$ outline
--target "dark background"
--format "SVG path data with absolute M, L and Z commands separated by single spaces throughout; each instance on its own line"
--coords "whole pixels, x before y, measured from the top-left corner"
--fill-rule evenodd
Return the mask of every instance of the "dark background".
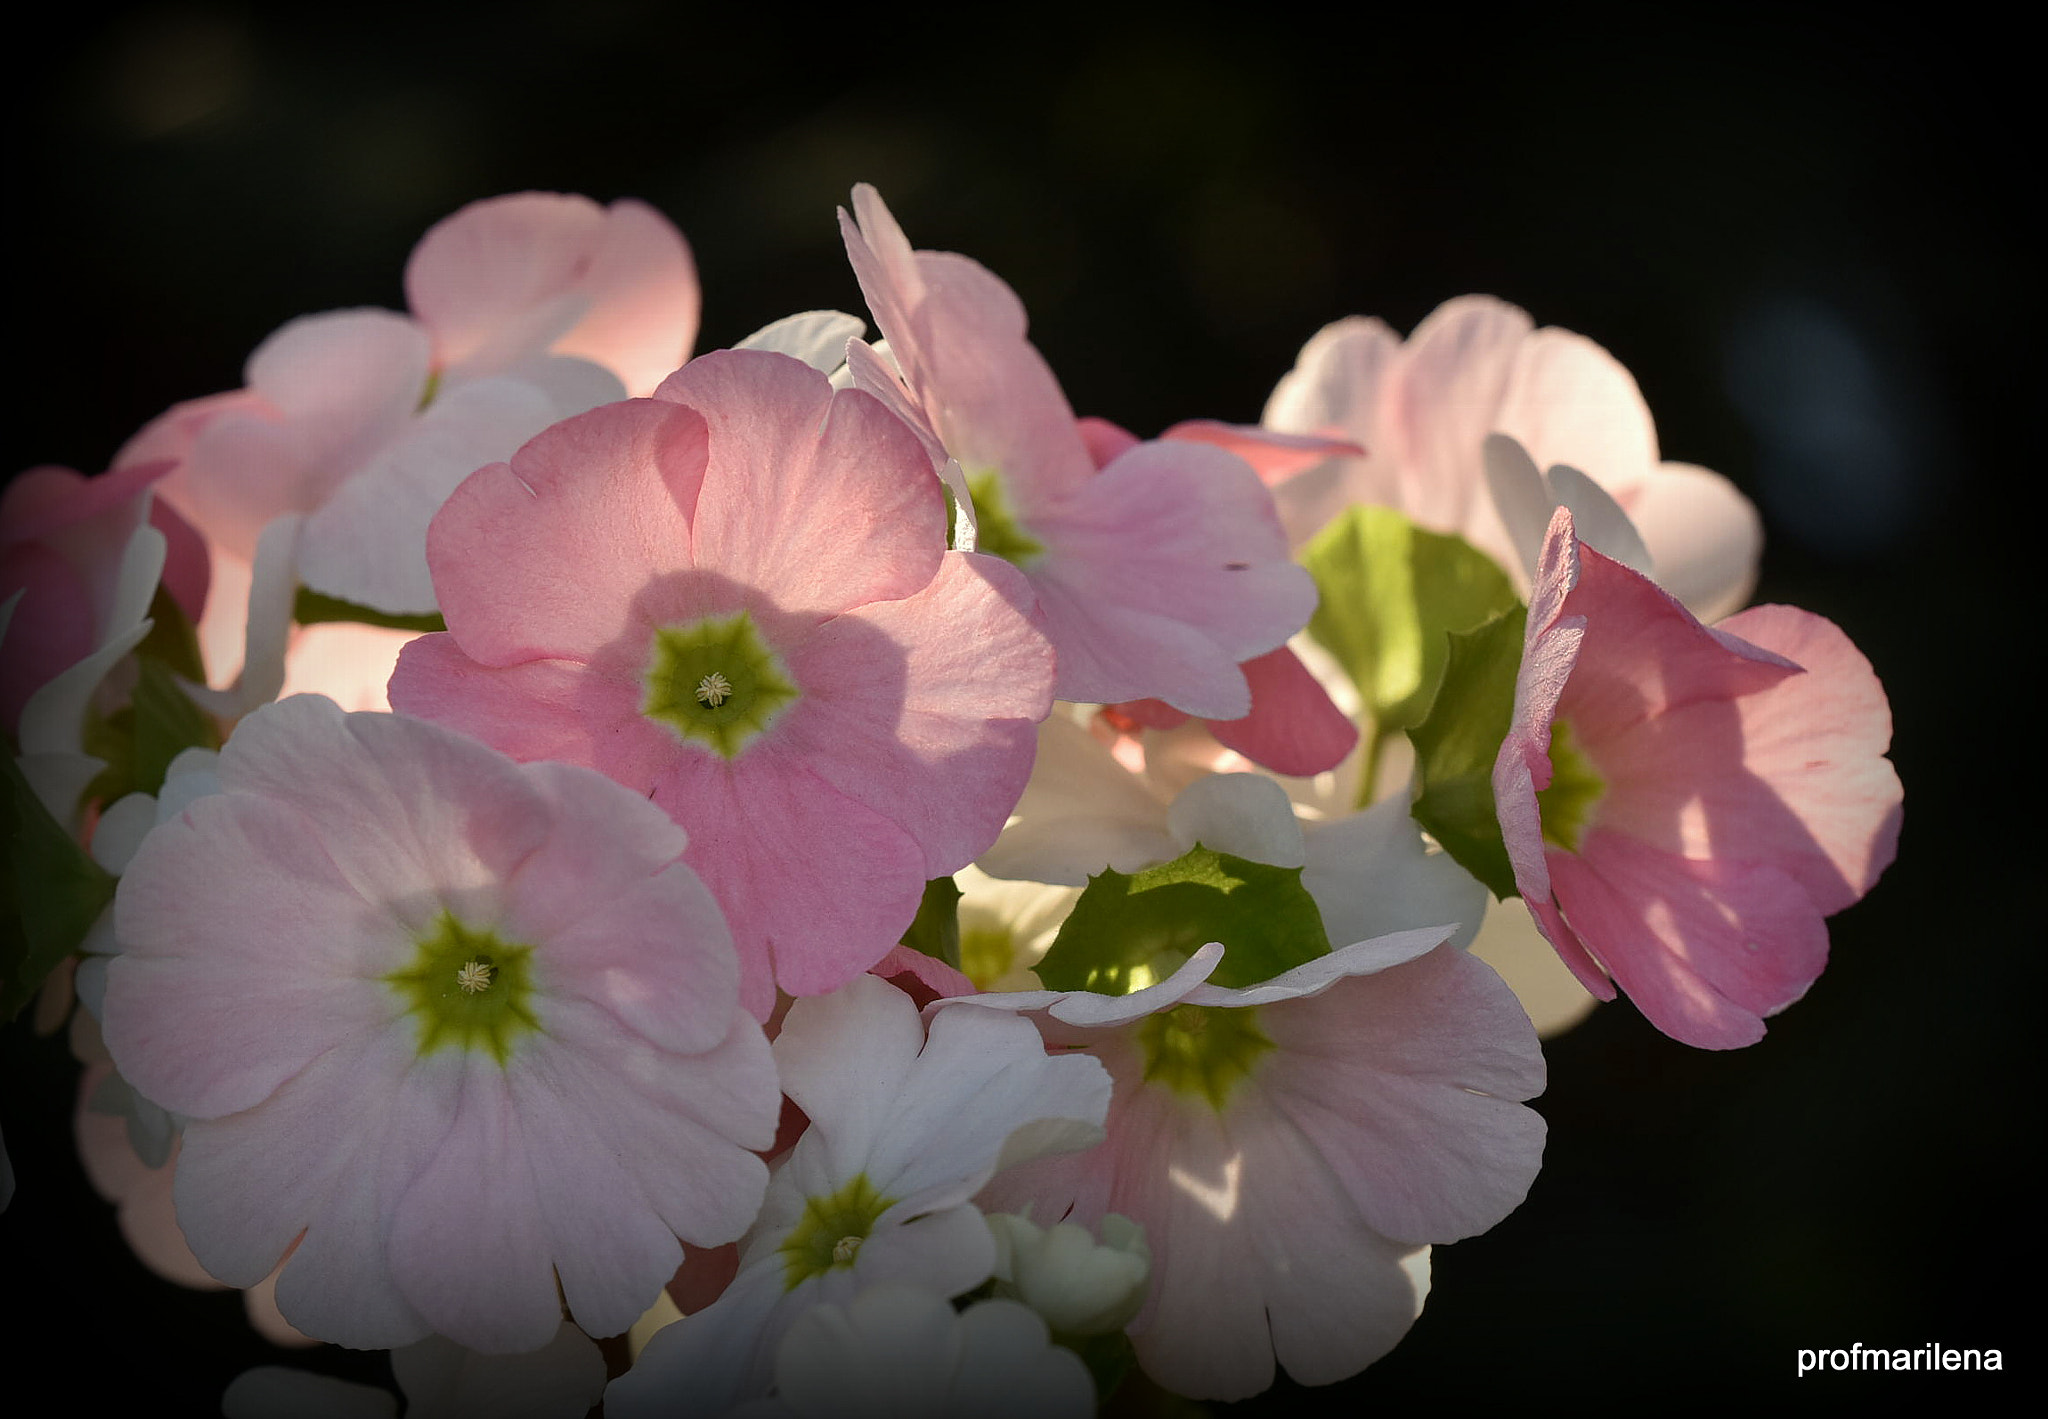
M 819 29 L 791 13 L 611 0 L 518 0 L 474 12 L 205 4 L 48 9 L 40 42 L 14 45 L 7 140 L 17 383 L 5 432 L 8 471 L 50 461 L 96 471 L 140 424 L 176 400 L 237 386 L 244 357 L 288 317 L 351 304 L 401 308 L 404 257 L 429 224 L 471 199 L 533 187 L 648 199 L 693 242 L 706 294 L 701 350 L 729 343 L 790 310 L 860 306 L 831 215 L 855 180 L 876 182 L 917 245 L 971 253 L 1015 285 L 1075 406 L 1150 434 L 1185 416 L 1250 422 L 1304 340 L 1330 319 L 1377 313 L 1405 332 L 1445 297 L 1490 291 L 1605 344 L 1638 376 L 1668 455 L 1724 471 L 1761 503 L 1770 530 L 1759 594 L 1831 616 L 1866 650 L 1891 692 L 1907 807 L 1900 865 L 1833 926 L 1834 962 L 1807 998 L 1737 1055 L 1687 1050 L 1614 1005 L 1550 1047 L 1549 1154 L 1527 1205 L 1488 1236 L 1439 1251 L 1430 1308 L 1391 1358 L 1329 1392 L 1278 1391 L 1246 1412 L 1354 1412 L 1408 1402 L 1590 1409 L 1753 1396 L 1858 1407 L 1903 1384 L 1969 1403 L 1989 1377 L 1793 1376 L 1798 1347 L 1994 1346 L 2024 1375 L 2039 1359 L 2022 1307 L 2038 1263 L 2040 918 L 2035 625 L 2040 330 L 2039 235 L 2019 215 L 2039 186 L 2039 136 L 2022 120 L 2015 43 L 1952 8 L 1910 30 L 1810 16 L 1734 22 L 1546 11 L 1541 19 L 1361 15 L 1339 28 L 1183 6 L 1156 15 L 1037 7 L 1003 22 L 853 6 Z M 73 1073 L 62 1044 L 0 1030 L 0 1121 L 20 1182 L 0 1235 L 10 1321 L 8 1390 L 28 1399 L 41 1364 L 69 1395 L 203 1414 L 241 1368 L 279 1358 L 242 1326 L 237 1298 L 179 1291 L 136 1265 L 78 1171 L 67 1135 Z M 366 1378 L 382 1361 L 326 1348 L 297 1363 Z

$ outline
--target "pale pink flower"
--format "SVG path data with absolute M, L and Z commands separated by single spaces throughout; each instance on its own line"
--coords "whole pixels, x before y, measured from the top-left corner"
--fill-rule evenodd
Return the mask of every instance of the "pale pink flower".
M 1783 606 L 1758 606 L 1707 629 L 1665 591 L 1575 539 L 1570 512 L 1559 510 L 1551 522 L 1530 607 L 1512 725 L 1492 774 L 1496 806 L 1519 891 L 1553 946 L 1589 991 L 1610 1000 L 1618 983 L 1656 1027 L 1684 1042 L 1710 1048 L 1738 1047 L 1762 1038 L 1763 1019 L 1802 997 L 1825 965 L 1828 942 L 1823 918 L 1863 897 L 1895 855 L 1902 790 L 1885 752 L 1892 732 L 1888 702 L 1870 666 L 1840 630 L 1823 618 Z
M 102 683 L 151 632 L 159 590 L 194 607 L 207 595 L 205 550 L 190 527 L 152 500 L 153 486 L 169 466 L 124 467 L 94 479 L 60 468 L 33 469 L 9 486 L 0 506 L 0 694 L 19 753 L 18 766 L 38 798 L 58 822 L 82 832 L 85 791 L 106 765 L 85 750 L 85 731 L 94 706 L 108 710 Z
M 626 200 L 605 208 L 576 195 L 526 193 L 471 204 L 431 229 L 414 250 L 405 277 L 413 316 L 363 309 L 301 317 L 272 334 L 250 358 L 243 390 L 178 405 L 136 435 L 116 463 L 167 457 L 180 461 L 164 492 L 224 556 L 250 563 L 264 527 L 289 512 L 306 517 L 294 555 L 298 578 L 320 592 L 391 614 L 434 610 L 424 551 L 425 528 L 442 500 L 470 471 L 501 458 L 553 421 L 630 393 L 645 394 L 686 358 L 697 326 L 698 291 L 689 250 L 671 224 L 646 205 Z
M 1251 711 L 1251 694 L 1238 665 L 1275 649 L 1306 623 L 1316 596 L 1308 574 L 1292 564 L 1266 488 L 1243 459 L 1200 441 L 1152 442 L 1129 448 L 1099 469 L 1054 376 L 1025 336 L 1025 312 L 1011 288 L 978 264 L 956 254 L 914 251 L 873 188 L 854 189 L 854 216 L 840 213 L 848 254 L 903 381 L 858 343 L 848 347 L 854 383 L 888 401 L 924 436 L 936 466 L 956 460 L 975 504 L 979 548 L 1013 560 L 1031 580 L 1059 657 L 1058 698 L 1103 704 L 1152 697 L 1204 718 L 1239 720 Z
M 1427 1291 L 1428 1247 L 1486 1231 L 1521 1202 L 1540 1164 L 1545 1124 L 1519 1102 L 1541 1091 L 1544 1068 L 1534 1032 L 1512 994 L 1482 962 L 1446 944 L 1448 926 L 1399 933 L 1343 947 L 1253 988 L 1208 986 L 1224 948 L 1205 945 L 1168 979 L 1122 998 L 1066 991 L 974 996 L 943 1008 L 1029 1011 L 1054 1049 L 1084 1051 L 1102 1062 L 1115 1082 L 1104 1144 L 1083 1154 L 1042 1159 L 998 1175 L 978 1198 L 983 1206 L 1092 1227 L 1113 1212 L 1142 1224 L 1153 1257 L 1148 1301 L 1128 1329 L 1147 1375 L 1190 1398 L 1233 1400 L 1267 1388 L 1277 1361 L 1299 1384 L 1327 1384 L 1351 1375 L 1386 1353 L 1411 1326 Z
M 1110 1082 L 1095 1061 L 1047 1055 L 1035 1030 L 1013 1016 L 934 1003 L 928 1029 L 910 996 L 878 978 L 862 975 L 829 996 L 796 1001 L 773 1047 L 785 1091 L 810 1125 L 777 1165 L 759 1216 L 741 1244 L 737 1275 L 715 1302 L 656 1333 L 629 1372 L 609 1386 L 605 1406 L 614 1419 L 673 1419 L 718 1415 L 768 1389 L 779 1343 L 804 1313 L 821 1304 L 845 1304 L 873 1285 L 900 1282 L 944 1301 L 969 1291 L 991 1276 L 997 1245 L 971 1199 L 1000 1169 L 1099 1142 Z
M 563 1305 L 593 1335 L 625 1331 L 680 1262 L 679 1236 L 702 1246 L 731 1241 L 752 1219 L 767 1179 L 754 1150 L 773 1139 L 778 1106 L 774 1067 L 760 1029 L 738 1005 L 738 967 L 714 901 L 678 858 L 685 839 L 660 810 L 588 770 L 560 764 L 517 765 L 465 736 L 400 716 L 344 713 L 318 697 L 295 697 L 246 718 L 219 757 L 220 789 L 146 837 L 122 879 L 116 903 L 121 953 L 109 965 L 103 1018 L 107 1048 L 135 1089 L 186 1119 L 173 1190 L 179 1223 L 195 1257 L 219 1281 L 251 1287 L 284 1260 L 276 1295 L 281 1313 L 306 1334 L 365 1349 L 404 1345 L 435 1331 L 482 1352 L 533 1350 L 555 1336 Z
M 1240 664 L 1250 693 L 1250 713 L 1237 719 L 1204 719 L 1205 726 L 1222 746 L 1277 774 L 1308 777 L 1335 768 L 1358 745 L 1358 729 L 1289 646 L 1283 645 Z M 1339 452 L 1357 453 L 1356 445 L 1317 438 L 1297 438 L 1207 421 L 1189 421 L 1167 430 L 1162 439 L 1212 444 L 1238 454 L 1269 484 Z M 1127 734 L 1145 728 L 1174 729 L 1191 717 L 1156 697 L 1105 706 L 1104 715 L 1111 726 Z M 1078 422 L 1091 456 L 1100 468 L 1140 443 L 1136 436 L 1106 420 L 1085 417 Z
M 828 992 L 881 960 L 913 919 L 926 881 L 959 869 L 995 839 L 1031 768 L 1035 723 L 1049 711 L 1053 653 L 1031 618 L 1029 587 L 1001 560 L 945 550 L 945 500 L 912 433 L 865 393 L 832 390 L 823 374 L 778 353 L 722 351 L 690 363 L 648 400 L 612 405 L 560 424 L 464 484 L 435 523 L 429 543 L 449 632 L 407 646 L 390 687 L 394 706 L 462 728 L 521 759 L 553 758 L 592 766 L 654 801 L 690 831 L 689 860 L 724 906 L 742 957 L 746 1004 L 765 1020 L 778 987 L 798 996 Z
M 1320 330 L 1273 392 L 1262 421 L 1270 430 L 1349 437 L 1365 448 L 1364 456 L 1330 460 L 1277 486 L 1274 493 L 1291 541 L 1303 544 L 1349 503 L 1392 506 L 1428 529 L 1460 535 L 1513 571 L 1521 565 L 1490 496 L 1483 463 L 1486 437 L 1497 432 L 1519 441 L 1540 470 L 1563 464 L 1584 474 L 1611 494 L 1643 537 L 1660 583 L 1707 621 L 1739 608 L 1753 584 L 1762 528 L 1753 507 L 1724 477 L 1691 465 L 1660 461 L 1653 422 L 1633 378 L 1607 351 L 1581 335 L 1549 326 L 1538 330 L 1525 311 L 1489 296 L 1464 296 L 1440 306 L 1404 343 L 1377 319 L 1351 317 Z

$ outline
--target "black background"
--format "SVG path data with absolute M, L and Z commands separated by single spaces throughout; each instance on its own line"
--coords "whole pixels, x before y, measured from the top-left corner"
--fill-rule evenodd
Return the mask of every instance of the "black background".
M 1798 1347 L 2001 1346 L 2008 1371 L 2034 1371 L 2038 1189 L 2040 984 L 2038 670 L 2039 237 L 2019 216 L 2039 184 L 2039 136 L 2022 122 L 2016 42 L 1952 8 L 1911 28 L 1782 13 L 1770 21 L 1556 10 L 1509 20 L 1462 9 L 1311 23 L 1280 11 L 1035 9 L 1001 20 L 852 6 L 823 19 L 778 7 L 691 7 L 636 0 L 513 0 L 484 11 L 210 5 L 51 8 L 9 66 L 13 381 L 4 465 L 102 468 L 125 437 L 172 401 L 233 387 L 257 341 L 292 315 L 355 304 L 401 308 L 404 256 L 426 226 L 468 200 L 529 187 L 648 199 L 681 225 L 697 252 L 708 350 L 798 308 L 860 306 L 831 215 L 855 180 L 876 182 L 917 245 L 968 252 L 1014 284 L 1075 407 L 1149 434 L 1187 416 L 1250 422 L 1304 340 L 1340 315 L 1379 314 L 1403 331 L 1452 294 L 1490 291 L 1606 344 L 1640 379 L 1667 455 L 1722 470 L 1760 502 L 1770 531 L 1759 594 L 1835 618 L 1867 652 L 1891 692 L 1907 804 L 1901 861 L 1865 902 L 1834 920 L 1831 968 L 1757 1047 L 1723 1056 L 1677 1046 L 1618 1004 L 1550 1046 L 1549 1154 L 1527 1205 L 1488 1236 L 1439 1251 L 1430 1307 L 1392 1357 L 1332 1391 L 1277 1390 L 1246 1412 L 1363 1412 L 1382 1403 L 1597 1409 L 1767 1394 L 1832 1409 L 1908 1384 L 1968 1402 L 1987 1377 L 1793 1376 Z M 73 1073 L 62 1045 L 0 1030 L 0 1120 L 20 1182 L 0 1235 L 9 1298 L 7 1391 L 33 1406 L 45 1372 L 80 1411 L 104 1400 L 203 1414 L 241 1368 L 281 1358 L 245 1329 L 235 1297 L 182 1292 L 138 1267 L 78 1171 L 67 1135 Z M 383 1361 L 326 1348 L 297 1363 L 366 1378 Z

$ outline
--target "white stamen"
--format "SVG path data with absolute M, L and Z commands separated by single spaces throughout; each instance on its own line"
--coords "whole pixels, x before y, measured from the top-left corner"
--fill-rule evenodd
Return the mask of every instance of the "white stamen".
M 733 687 L 721 673 L 713 672 L 703 677 L 695 690 L 695 697 L 710 707 L 716 708 L 733 693 Z
M 832 1251 L 834 1265 L 846 1265 L 852 1263 L 863 1239 L 856 1236 L 849 1235 L 841 1238 L 834 1245 Z
M 493 967 L 489 964 L 473 960 L 466 962 L 457 972 L 457 983 L 464 992 L 471 994 L 479 993 L 488 987 L 491 982 Z

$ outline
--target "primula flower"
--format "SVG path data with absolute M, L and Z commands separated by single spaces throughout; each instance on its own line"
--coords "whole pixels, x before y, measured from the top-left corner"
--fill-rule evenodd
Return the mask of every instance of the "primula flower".
M 795 1002 L 773 1047 L 785 1090 L 810 1125 L 776 1169 L 758 1219 L 741 1244 L 738 1275 L 715 1303 L 656 1333 L 630 1372 L 609 1386 L 605 1409 L 616 1419 L 715 1415 L 766 1390 L 780 1339 L 810 1306 L 845 1303 L 876 1283 L 905 1283 L 943 1300 L 969 1291 L 990 1276 L 997 1249 L 981 1215 L 969 1200 L 997 1171 L 1050 1153 L 1089 1147 L 1099 1141 L 1109 1081 L 1092 1061 L 1047 1055 L 1035 1031 L 1014 1018 L 983 1010 L 952 1011 L 939 1001 L 927 1032 L 909 995 L 873 976 L 861 976 L 830 996 Z
M 630 393 L 645 394 L 686 358 L 697 324 L 698 290 L 689 250 L 671 224 L 644 204 L 624 200 L 606 208 L 576 195 L 525 193 L 471 204 L 432 228 L 413 251 L 405 277 L 412 317 L 367 308 L 301 317 L 276 331 L 250 356 L 245 389 L 176 406 L 146 428 L 121 452 L 117 464 L 167 457 L 180 462 L 163 491 L 225 557 L 249 564 L 264 527 L 286 513 L 305 515 L 294 559 L 299 578 L 318 591 L 389 614 L 434 610 L 423 539 L 434 510 L 461 480 L 556 420 Z
M 10 479 L 0 497 L 0 604 L 19 592 L 22 598 L 0 639 L 0 727 L 12 733 L 31 694 L 133 627 L 146 611 L 154 586 L 134 588 L 122 596 L 129 548 L 141 526 L 153 526 L 162 537 L 164 587 L 188 618 L 197 621 L 207 599 L 208 569 L 205 549 L 196 532 L 166 505 L 151 496 L 152 485 L 171 471 L 173 464 L 164 461 L 129 466 L 92 478 L 62 467 L 37 467 Z M 141 607 L 131 606 L 139 589 Z
M 999 1250 L 994 1275 L 1000 1295 L 1014 1296 L 1039 1314 L 1057 1335 L 1077 1338 L 1112 1333 L 1129 1324 L 1143 1304 L 1150 1267 L 1150 1251 L 1141 1226 L 1114 1213 L 1102 1218 L 1100 1245 L 1087 1229 L 1065 1221 L 1044 1229 L 1022 1216 L 1001 1212 L 986 1219 Z
M 1660 588 L 1575 539 L 1570 512 L 1560 509 L 1551 520 L 1531 603 L 1512 722 L 1492 775 L 1496 806 L 1518 889 L 1543 932 L 1588 990 L 1610 1000 L 1618 983 L 1656 1027 L 1687 1044 L 1726 1049 L 1761 1039 L 1764 1019 L 1802 996 L 1826 964 L 1825 917 L 1863 897 L 1895 855 L 1902 790 L 1889 761 L 1890 707 L 1867 661 L 1830 621 L 1789 607 L 1757 606 L 1707 629 Z
M 1367 450 L 1362 456 L 1333 459 L 1276 486 L 1275 497 L 1292 543 L 1303 544 L 1346 505 L 1356 502 L 1393 507 L 1428 529 L 1460 535 L 1512 570 L 1520 565 L 1489 493 L 1483 463 L 1486 437 L 1499 432 L 1519 441 L 1542 470 L 1567 464 L 1607 490 L 1634 523 L 1648 549 L 1658 582 L 1707 621 L 1739 608 L 1753 583 L 1762 530 L 1754 508 L 1726 479 L 1703 468 L 1660 461 L 1652 418 L 1632 377 L 1607 351 L 1578 334 L 1552 327 L 1537 329 L 1525 311 L 1491 297 L 1466 295 L 1439 306 L 1404 343 L 1379 320 L 1354 317 L 1334 323 L 1313 336 L 1268 402 L 1263 421 L 1270 430 L 1348 437 Z
M 434 523 L 429 546 L 449 631 L 408 645 L 389 688 L 394 706 L 465 729 L 521 759 L 553 758 L 592 766 L 654 801 L 690 831 L 689 861 L 724 906 L 741 953 L 746 1004 L 765 1020 L 778 987 L 797 995 L 825 993 L 877 963 L 913 920 L 926 880 L 958 870 L 995 839 L 1031 768 L 1034 723 L 1049 711 L 1053 661 L 1021 576 L 1000 560 L 945 550 L 945 500 L 912 433 L 865 393 L 832 390 L 823 374 L 779 353 L 726 351 L 691 362 L 648 400 L 612 405 L 562 423 L 464 484 Z
M 849 361 L 855 383 L 892 403 L 935 449 L 934 467 L 955 459 L 963 470 L 978 524 L 978 549 L 1011 560 L 1028 575 L 1059 658 L 1058 698 L 1102 704 L 1156 697 L 1187 713 L 1229 722 L 1252 712 L 1251 694 L 1239 665 L 1283 645 L 1313 611 L 1316 591 L 1306 573 L 1290 563 L 1269 493 L 1245 461 L 1204 442 L 1178 441 L 1137 444 L 1099 468 L 1052 373 L 1025 338 L 1026 316 L 1013 290 L 979 264 L 951 253 L 914 251 L 873 188 L 854 189 L 854 216 L 840 215 L 849 257 L 903 382 L 872 356 Z
M 1323 1385 L 1349 1376 L 1386 1353 L 1411 1326 L 1427 1290 L 1428 1246 L 1487 1230 L 1520 1203 L 1540 1164 L 1544 1122 L 1518 1102 L 1541 1091 L 1544 1067 L 1533 1031 L 1512 994 L 1482 962 L 1443 943 L 1452 929 L 1438 926 L 1348 945 L 1249 989 L 1208 986 L 1224 948 L 1207 944 L 1165 981 L 1121 997 L 1057 991 L 975 996 L 945 1008 L 1028 1011 L 1055 1049 L 1084 1051 L 1102 1062 L 1115 1082 L 1106 1143 L 1083 1154 L 1041 1160 L 1000 1174 L 980 1196 L 981 1205 L 1094 1227 L 1113 1212 L 1142 1224 L 1153 1257 L 1149 1299 L 1128 1329 L 1145 1372 L 1174 1392 L 1201 1399 L 1242 1399 L 1270 1385 L 1276 1359 L 1298 1383 Z
M 105 1041 L 122 1073 L 149 1098 L 187 1118 L 174 1188 L 178 1219 L 196 1257 L 216 1279 L 250 1287 L 286 1258 L 276 1295 L 282 1314 L 305 1333 L 362 1349 L 404 1345 L 434 1332 L 495 1354 L 538 1348 L 556 1334 L 563 1305 L 593 1335 L 626 1330 L 680 1262 L 679 1238 L 715 1246 L 743 1232 L 766 1184 L 756 1150 L 773 1140 L 778 1107 L 773 1065 L 760 1029 L 738 1005 L 738 967 L 714 901 L 679 858 L 685 838 L 659 810 L 590 771 L 562 764 L 517 765 L 472 740 L 428 724 L 298 697 L 250 715 L 219 755 L 220 788 L 147 837 L 122 878 L 116 904 L 121 953 L 107 968 Z

